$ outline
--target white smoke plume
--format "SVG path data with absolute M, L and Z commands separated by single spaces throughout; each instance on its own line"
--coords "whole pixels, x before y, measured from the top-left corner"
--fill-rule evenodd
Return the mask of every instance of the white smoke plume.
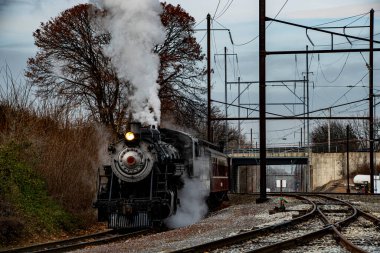
M 208 211 L 207 205 L 205 201 L 209 193 L 204 184 L 204 182 L 202 182 L 198 179 L 191 179 L 185 176 L 184 181 L 184 187 L 178 192 L 178 196 L 180 200 L 180 205 L 175 215 L 170 217 L 165 220 L 165 224 L 170 228 L 177 228 L 187 226 L 195 223 L 199 221 L 204 218 Z
M 160 120 L 160 101 L 158 95 L 159 86 L 157 83 L 160 61 L 158 56 L 152 52 L 154 46 L 164 42 L 165 36 L 164 28 L 160 19 L 160 15 L 162 8 L 158 0 L 98 0 L 97 3 L 108 12 L 105 19 L 105 28 L 111 33 L 111 40 L 109 45 L 105 50 L 106 55 L 110 57 L 120 79 L 131 82 L 133 94 L 128 98 L 130 102 L 133 119 L 143 124 L 156 125 Z

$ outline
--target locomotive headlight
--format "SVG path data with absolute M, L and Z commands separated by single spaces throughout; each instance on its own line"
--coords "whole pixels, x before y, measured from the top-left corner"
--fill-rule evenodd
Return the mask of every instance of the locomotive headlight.
M 125 135 L 126 140 L 129 141 L 133 141 L 135 138 L 135 136 L 133 132 L 127 132 Z

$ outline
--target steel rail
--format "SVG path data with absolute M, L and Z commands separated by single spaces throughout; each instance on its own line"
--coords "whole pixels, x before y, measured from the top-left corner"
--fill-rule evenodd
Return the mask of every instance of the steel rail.
M 279 252 L 279 249 L 285 249 L 294 248 L 305 243 L 322 237 L 330 233 L 333 227 L 334 226 L 330 225 L 323 228 L 313 232 L 294 238 L 287 240 L 274 244 L 262 247 L 252 250 L 247 251 L 244 253 L 257 253 L 255 252 L 266 253 Z
M 245 253 L 263 252 L 268 253 L 277 252 L 281 249 L 287 249 L 294 248 L 300 245 L 303 245 L 308 242 L 322 237 L 332 232 L 334 238 L 338 241 L 339 245 L 340 245 L 351 252 L 360 253 L 367 252 L 362 249 L 348 241 L 338 230 L 341 226 L 350 222 L 358 216 L 358 210 L 349 203 L 338 199 L 317 194 L 309 194 L 306 196 L 315 196 L 332 200 L 341 202 L 345 205 L 349 206 L 352 210 L 353 214 L 345 219 L 341 221 L 335 223 L 331 223 L 325 214 L 324 214 L 319 206 L 317 206 L 317 210 L 319 214 L 319 218 L 327 225 L 323 228 L 313 232 L 294 238 L 277 243 L 252 250 L 246 251 Z
M 369 220 L 375 224 L 373 225 L 375 225 L 380 228 L 380 218 L 379 218 L 375 216 L 358 209 L 358 215 L 363 217 L 368 220 Z
M 82 248 L 89 246 L 99 245 L 117 241 L 131 237 L 148 233 L 151 229 L 148 229 L 130 232 L 124 229 L 125 230 L 109 230 L 102 232 L 72 238 L 63 240 L 50 242 L 46 243 L 37 244 L 30 246 L 18 248 L 8 249 L 0 252 L 14 253 L 35 252 L 65 252 Z
M 316 196 L 336 201 L 340 202 L 347 206 L 351 208 L 353 212 L 352 215 L 348 216 L 348 217 L 341 221 L 336 222 L 333 224 L 330 223 L 332 227 L 333 235 L 334 239 L 343 247 L 349 251 L 355 253 L 364 253 L 368 252 L 359 247 L 355 245 L 350 241 L 342 234 L 341 234 L 339 230 L 340 230 L 342 226 L 345 226 L 357 219 L 358 215 L 358 210 L 349 203 L 345 201 L 329 196 L 316 195 Z M 329 222 L 328 218 L 323 214 L 319 207 L 318 206 L 318 211 L 324 216 L 327 221 L 328 222 Z
M 325 225 L 325 227 L 316 231 L 297 237 L 286 240 L 273 244 L 265 246 L 255 249 L 244 252 L 247 253 L 253 253 L 260 252 L 268 253 L 277 252 L 281 249 L 287 249 L 294 248 L 300 245 L 304 245 L 306 243 L 322 237 L 327 235 L 333 233 L 335 226 L 329 220 L 326 215 L 322 212 L 319 206 L 313 201 L 314 204 L 316 205 L 319 217 Z M 312 196 L 325 197 L 320 195 L 309 194 L 306 196 Z
M 243 242 L 256 237 L 263 234 L 274 231 L 281 228 L 297 224 L 301 222 L 309 219 L 315 216 L 317 208 L 315 204 L 307 199 L 301 196 L 297 195 L 293 195 L 282 194 L 282 196 L 287 196 L 297 198 L 307 202 L 312 206 L 311 210 L 307 213 L 291 220 L 287 221 L 277 224 L 246 232 L 241 233 L 236 235 L 224 238 L 210 242 L 193 246 L 187 248 L 171 251 L 169 253 L 190 252 L 203 252 L 208 251 L 230 245 Z

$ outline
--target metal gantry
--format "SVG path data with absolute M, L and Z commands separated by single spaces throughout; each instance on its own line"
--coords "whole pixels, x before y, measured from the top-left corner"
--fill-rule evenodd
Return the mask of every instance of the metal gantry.
M 307 26 L 297 24 L 266 17 L 266 0 L 259 0 L 259 82 L 250 82 L 259 84 L 259 117 L 235 117 L 227 117 L 211 118 L 211 98 L 210 94 L 211 86 L 211 66 L 209 62 L 210 58 L 210 32 L 209 21 L 210 17 L 208 14 L 208 48 L 207 50 L 208 62 L 208 137 L 211 141 L 211 121 L 248 120 L 259 120 L 260 144 L 260 197 L 257 202 L 263 202 L 267 200 L 266 190 L 266 120 L 300 120 L 329 119 L 345 120 L 360 119 L 364 119 L 369 121 L 369 127 L 370 143 L 369 141 L 370 155 L 371 193 L 374 194 L 374 184 L 373 180 L 374 174 L 374 157 L 373 153 L 374 149 L 373 128 L 374 115 L 373 110 L 374 103 L 373 102 L 374 97 L 373 88 L 373 55 L 375 51 L 380 51 L 380 48 L 374 48 L 374 43 L 380 43 L 380 41 L 374 40 L 374 10 L 370 10 L 370 38 L 363 38 L 325 30 L 318 28 Z M 291 116 L 281 115 L 266 112 L 266 88 L 268 81 L 266 81 L 266 56 L 292 54 L 306 54 L 306 77 L 305 81 L 307 91 L 309 87 L 309 77 L 308 54 L 313 53 L 321 54 L 328 53 L 344 53 L 348 52 L 369 52 L 369 62 L 368 66 L 369 70 L 369 117 L 338 116 L 320 117 L 310 116 L 311 113 L 322 110 L 326 110 L 326 108 L 313 111 L 309 111 L 309 101 L 307 98 L 306 109 L 305 113 Z M 323 50 L 309 50 L 306 45 L 306 50 L 266 51 L 266 21 L 276 22 L 297 27 L 308 30 L 331 34 L 333 43 L 333 36 L 340 36 L 344 37 L 348 40 L 348 38 L 369 42 L 369 48 L 353 49 L 335 49 L 331 45 L 331 49 Z M 225 106 L 230 105 L 235 106 L 226 102 L 225 100 Z M 309 123 L 306 130 L 309 134 Z M 310 145 L 308 136 L 306 142 Z M 248 108 L 250 111 L 255 109 Z M 276 82 L 285 82 L 279 80 Z M 328 107 L 329 110 L 334 107 Z M 239 84 L 244 83 L 239 81 Z M 359 101 L 349 102 L 354 103 Z M 268 117 L 267 114 L 272 115 Z M 348 105 L 346 104 L 337 106 Z

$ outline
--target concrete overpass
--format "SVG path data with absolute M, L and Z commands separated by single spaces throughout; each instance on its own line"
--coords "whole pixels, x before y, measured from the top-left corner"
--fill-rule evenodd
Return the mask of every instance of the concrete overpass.
M 267 148 L 267 165 L 304 164 L 308 164 L 308 159 L 309 157 L 306 148 L 300 147 L 280 147 L 276 148 Z M 232 163 L 232 167 L 236 166 L 245 165 L 259 165 L 260 163 L 259 153 L 259 149 L 252 148 L 254 149 L 232 149 L 227 152 L 231 159 Z
M 303 180 L 308 180 L 303 182 L 310 191 L 333 180 L 341 179 L 346 177 L 347 167 L 347 158 L 345 152 L 337 153 L 308 153 L 306 148 L 300 147 L 280 147 L 276 148 L 267 148 L 267 165 L 302 165 L 303 175 Z M 239 166 L 252 166 L 256 170 L 260 162 L 259 149 L 252 148 L 250 149 L 241 149 L 229 150 L 228 153 L 231 159 L 231 175 L 232 177 L 231 186 L 234 187 L 238 181 Z M 365 164 L 369 164 L 369 152 L 349 152 L 349 173 L 357 171 L 357 169 Z M 375 153 L 375 164 L 380 162 L 380 153 Z M 375 171 L 376 175 L 380 173 Z M 256 173 L 257 177 L 260 175 Z

